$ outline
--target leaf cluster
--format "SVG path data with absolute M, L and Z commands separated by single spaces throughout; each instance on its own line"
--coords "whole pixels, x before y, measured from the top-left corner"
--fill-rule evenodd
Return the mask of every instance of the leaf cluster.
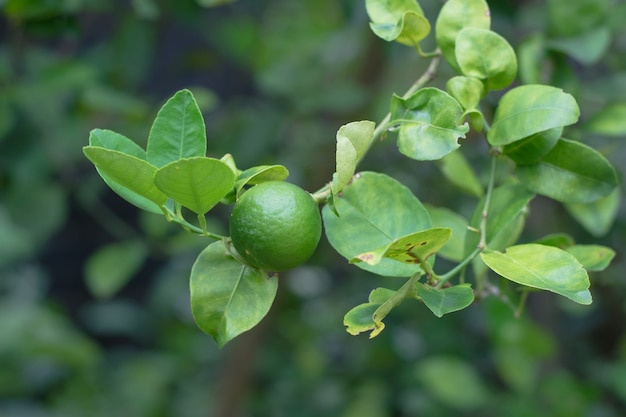
M 388 114 L 380 123 L 364 120 L 343 124 L 336 133 L 336 165 L 330 181 L 313 195 L 324 206 L 322 212 L 327 240 L 347 261 L 368 272 L 387 277 L 402 277 L 407 281 L 398 289 L 376 288 L 366 302 L 347 312 L 344 322 L 351 335 L 371 330 L 370 338 L 384 330 L 383 319 L 407 297 L 421 302 L 438 317 L 464 308 L 493 294 L 520 312 L 530 291 L 549 290 L 580 304 L 591 304 L 589 271 L 604 270 L 615 254 L 610 248 L 596 245 L 578 245 L 570 238 L 554 239 L 551 235 L 520 243 L 531 202 L 540 195 L 564 204 L 585 224 L 599 211 L 612 210 L 617 201 L 617 172 L 608 160 L 590 145 L 563 137 L 566 128 L 578 122 L 581 112 L 574 96 L 557 87 L 536 82 L 514 85 L 519 71 L 516 52 L 506 39 L 492 30 L 489 7 L 484 0 L 448 0 L 442 7 L 434 25 L 436 50 L 425 53 L 420 45 L 431 33 L 431 26 L 418 2 L 411 0 L 366 0 L 371 30 L 383 40 L 407 45 L 430 62 L 426 71 L 403 95 L 391 95 Z M 107 184 L 122 197 L 142 209 L 161 214 L 191 232 L 221 240 L 209 245 L 199 256 L 191 272 L 191 303 L 195 321 L 221 345 L 257 324 L 268 311 L 276 294 L 277 277 L 244 264 L 232 249 L 227 238 L 207 231 L 205 214 L 219 203 L 232 204 L 248 185 L 270 180 L 284 180 L 289 172 L 282 166 L 257 166 L 241 172 L 229 154 L 219 159 L 207 157 L 204 120 L 191 92 L 182 89 L 162 107 L 152 126 L 145 151 L 122 135 L 107 130 L 94 130 L 84 151 Z M 447 208 L 424 205 L 408 188 L 387 174 L 356 170 L 376 142 L 394 134 L 399 152 L 413 161 L 438 161 L 446 178 L 476 199 L 474 211 L 468 218 Z M 488 150 L 482 181 L 461 150 L 475 145 L 466 138 L 471 132 L 473 138 L 483 138 Z M 427 86 L 444 60 L 456 74 L 441 88 Z M 503 89 L 492 114 L 483 111 L 485 102 L 494 97 L 492 93 Z M 438 257 L 454 265 L 446 271 L 439 272 Z M 195 225 L 185 218 L 183 208 L 198 215 Z M 494 272 L 500 285 L 492 282 Z

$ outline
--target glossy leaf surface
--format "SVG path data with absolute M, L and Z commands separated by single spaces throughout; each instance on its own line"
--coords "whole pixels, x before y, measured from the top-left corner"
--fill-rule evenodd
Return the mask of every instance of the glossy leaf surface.
M 358 161 L 361 159 L 369 147 L 372 140 L 375 127 L 375 123 L 370 121 L 357 121 L 341 126 L 336 135 L 337 146 L 336 151 L 336 174 L 333 179 L 332 189 L 334 194 L 339 193 L 352 178 L 355 172 Z
M 193 265 L 190 278 L 191 306 L 193 317 L 199 328 L 206 333 L 212 336 L 220 348 L 235 337 L 257 325 L 270 309 L 276 294 L 278 283 L 278 276 L 269 277 L 261 271 L 247 267 L 230 256 L 222 242 L 214 242 L 201 252 Z
M 465 76 L 477 78 L 483 80 L 486 90 L 498 90 L 506 87 L 512 83 L 517 74 L 517 60 L 515 52 L 509 43 L 501 36 L 494 32 L 487 29 L 471 28 L 464 28 L 457 35 L 455 46 L 455 56 L 460 69 Z
M 451 232 L 451 228 L 434 228 L 410 234 L 394 240 L 383 247 L 357 255 L 350 263 L 365 262 L 370 265 L 377 265 L 384 258 L 388 258 L 400 262 L 410 264 L 419 264 L 423 262 L 432 255 L 436 253 L 450 238 Z
M 418 3 L 414 0 L 366 0 L 366 9 L 371 21 L 370 26 L 373 32 L 379 37 L 387 41 L 395 41 L 410 46 L 416 46 L 430 33 L 430 25 Z
M 441 158 L 460 147 L 458 140 L 464 138 L 469 129 L 468 124 L 460 124 L 463 111 L 460 105 L 452 96 L 437 88 L 424 88 L 405 99 L 394 94 L 391 103 L 391 123 L 399 125 L 398 146 L 401 153 L 415 160 L 436 160 Z
M 592 148 L 581 143 L 564 139 L 560 139 L 553 149 L 536 164 L 518 166 L 515 172 L 522 183 L 532 191 L 549 197 L 558 201 L 570 203 L 591 203 L 609 195 L 617 187 L 617 177 L 614 168 L 601 154 Z
M 490 11 L 487 2 L 483 0 L 448 0 L 442 7 L 436 22 L 436 38 L 437 44 L 441 50 L 444 57 L 453 69 L 460 72 L 455 53 L 455 46 L 458 33 L 464 28 L 472 28 L 489 29 L 491 24 Z
M 484 84 L 480 79 L 467 76 L 456 76 L 449 79 L 446 84 L 446 90 L 451 96 L 457 100 L 464 110 L 469 110 L 476 109 L 484 93 Z
M 197 214 L 204 214 L 216 205 L 232 188 L 234 184 L 234 173 L 226 164 L 216 159 L 204 157 L 182 159 L 169 163 L 156 171 L 154 179 L 156 186 L 168 196 Z
M 587 271 L 602 271 L 607 268 L 615 256 L 615 251 L 607 247 L 599 245 L 575 245 L 565 249 L 565 250 L 576 258 L 583 266 Z
M 90 132 L 89 143 L 92 146 L 104 148 L 121 152 L 133 156 L 142 160 L 146 160 L 146 152 L 132 140 L 116 132 L 102 129 L 95 129 Z M 162 212 L 158 205 L 152 201 L 122 185 L 115 181 L 96 166 L 98 173 L 109 187 L 122 198 L 139 208 L 157 214 L 161 214 Z
M 463 309 L 469 306 L 474 301 L 474 294 L 470 284 L 460 284 L 447 288 L 439 289 L 418 282 L 416 289 L 417 293 L 424 303 L 433 313 L 436 317 L 441 317 L 445 314 Z
M 155 166 L 160 167 L 179 159 L 206 155 L 207 142 L 205 125 L 202 115 L 195 99 L 190 91 L 185 89 L 178 92 L 163 105 L 156 117 L 150 131 L 147 147 L 147 160 Z
M 363 332 L 369 331 L 373 331 L 377 328 L 373 318 L 374 314 L 380 306 L 392 298 L 397 292 L 393 290 L 384 288 L 376 288 L 370 292 L 367 303 L 361 304 L 351 309 L 344 317 L 343 325 L 347 327 L 346 331 L 352 335 L 357 335 Z
M 331 245 L 343 256 L 349 260 L 360 254 L 376 248 L 380 248 L 403 236 L 430 228 L 430 219 L 425 208 L 409 189 L 394 179 L 386 175 L 372 172 L 363 172 L 354 177 L 351 183 L 347 185 L 335 201 L 336 214 L 328 204 L 322 211 L 327 237 Z M 375 267 L 362 262 L 355 265 L 366 270 L 385 276 L 409 276 L 419 271 L 419 266 L 401 263 L 384 258 Z
M 157 168 L 146 161 L 119 151 L 116 151 L 94 146 L 83 147 L 84 155 L 95 165 L 98 170 L 105 174 L 108 178 L 126 189 L 132 193 L 140 196 L 152 202 L 158 207 L 163 206 L 167 200 L 167 196 L 156 187 L 153 178 Z
M 487 135 L 488 142 L 495 146 L 506 145 L 550 129 L 570 125 L 577 121 L 580 113 L 576 100 L 570 95 L 558 88 L 544 85 L 523 85 L 515 88 L 506 93 L 500 101 L 496 110 L 492 126 Z
M 580 304 L 591 304 L 592 300 L 589 290 L 590 283 L 587 273 L 580 262 L 571 254 L 559 248 L 537 244 L 524 244 L 507 248 L 506 252 L 487 252 L 481 253 L 482 260 L 494 271 L 505 278 L 520 284 L 535 288 L 551 291 L 564 296 Z

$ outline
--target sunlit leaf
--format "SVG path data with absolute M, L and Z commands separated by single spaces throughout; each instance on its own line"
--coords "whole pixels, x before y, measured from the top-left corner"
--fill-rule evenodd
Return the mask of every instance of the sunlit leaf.
M 207 145 L 205 124 L 199 108 L 191 92 L 185 89 L 178 92 L 165 103 L 159 111 L 150 130 L 147 147 L 147 160 L 155 166 L 160 167 L 179 159 L 206 155 L 206 149 Z
M 487 29 L 473 28 L 463 28 L 457 35 L 455 46 L 456 60 L 462 73 L 466 76 L 477 78 L 483 81 L 486 90 L 498 90 L 506 87 L 512 83 L 517 74 L 517 60 L 515 52 L 509 43 L 501 36 L 494 32 Z
M 398 146 L 401 153 L 415 160 L 436 160 L 441 158 L 460 147 L 458 140 L 464 138 L 470 127 L 466 123 L 460 124 L 463 111 L 458 102 L 451 96 L 442 90 L 435 88 L 424 88 L 405 99 L 394 94 L 391 103 L 391 123 L 399 125 L 398 140 Z
M 383 247 L 357 255 L 351 261 L 351 263 L 360 262 L 365 262 L 371 265 L 376 265 L 384 258 L 392 259 L 400 262 L 411 264 L 418 264 L 423 262 L 429 257 L 434 254 L 450 239 L 451 228 L 433 228 L 410 234 L 394 240 Z
M 505 278 L 520 284 L 535 288 L 551 291 L 564 296 L 580 304 L 592 304 L 591 294 L 588 289 L 590 285 L 587 273 L 580 262 L 571 254 L 559 248 L 537 244 L 523 244 L 507 248 L 505 253 L 493 251 L 480 253 L 482 260 L 494 271 Z
M 92 146 L 104 148 L 121 152 L 133 156 L 142 160 L 146 160 L 146 152 L 140 146 L 130 139 L 116 132 L 102 129 L 95 129 L 90 132 L 89 143 Z M 149 199 L 135 192 L 115 181 L 96 166 L 98 173 L 109 187 L 122 198 L 139 208 L 157 214 L 161 214 L 162 212 L 158 205 Z
M 347 332 L 354 335 L 367 331 L 371 331 L 370 335 L 370 339 L 376 337 L 384 330 L 385 326 L 383 320 L 394 308 L 401 304 L 403 300 L 413 293 L 418 276 L 414 276 L 408 280 L 399 290 L 395 291 L 384 288 L 377 288 L 370 293 L 368 302 L 355 307 L 348 312 L 344 318 L 344 325 L 347 326 Z
M 464 110 L 469 110 L 476 109 L 484 93 L 484 83 L 479 79 L 474 77 L 462 76 L 456 76 L 449 79 L 446 83 L 446 89 L 449 94 L 458 101 Z
M 564 139 L 560 139 L 553 149 L 536 164 L 517 166 L 515 172 L 522 183 L 532 191 L 549 197 L 558 201 L 569 203 L 591 203 L 609 195 L 617 187 L 617 175 L 611 164 L 598 152 L 592 148 L 581 143 Z
M 222 242 L 214 242 L 201 252 L 193 265 L 190 279 L 191 301 L 191 307 L 194 319 L 200 329 L 213 337 L 217 344 L 221 347 L 237 336 L 257 325 L 269 310 L 276 295 L 278 280 L 277 276 L 269 277 L 261 271 L 247 267 L 230 256 Z
M 416 289 L 417 293 L 425 304 L 437 317 L 441 317 L 445 314 L 463 309 L 470 305 L 474 299 L 474 294 L 470 284 L 461 284 L 446 288 L 440 289 L 420 283 L 418 283 Z
M 198 214 L 204 214 L 216 205 L 232 188 L 234 184 L 234 174 L 229 166 L 217 159 L 205 157 L 196 157 L 177 160 L 166 165 L 156 171 L 154 179 L 156 186 L 167 195 L 174 200 Z
M 483 0 L 449 0 L 443 4 L 437 19 L 436 26 L 436 38 L 437 44 L 441 50 L 444 57 L 453 69 L 460 72 L 455 53 L 455 46 L 458 33 L 464 28 L 472 28 L 489 29 L 491 24 L 490 11 L 487 2 Z
M 339 193 L 352 178 L 355 172 L 358 161 L 361 159 L 369 147 L 372 140 L 375 127 L 375 123 L 370 121 L 357 121 L 341 126 L 336 135 L 337 144 L 336 155 L 336 175 L 333 180 L 332 188 L 334 194 Z
M 374 330 L 376 326 L 372 318 L 372 316 L 380 304 L 372 303 L 363 303 L 351 309 L 344 317 L 343 324 L 347 327 L 346 331 L 352 335 L 357 335 L 363 332 Z
M 157 168 L 146 161 L 119 151 L 116 151 L 94 146 L 83 147 L 84 154 L 96 167 L 101 172 L 108 178 L 131 192 L 140 196 L 152 202 L 158 207 L 163 206 L 167 200 L 167 196 L 156 187 L 153 178 Z M 135 204 L 135 200 L 128 201 Z
M 430 33 L 430 23 L 425 17 L 421 8 L 415 0 L 366 0 L 366 10 L 371 21 L 370 26 L 373 32 L 379 37 L 387 41 L 395 41 L 410 46 L 416 46 Z
M 492 126 L 487 135 L 488 142 L 495 146 L 502 146 L 528 137 L 537 133 L 546 131 L 550 129 L 570 125 L 577 121 L 580 113 L 576 100 L 570 95 L 558 88 L 544 85 L 523 85 L 515 88 L 506 93 L 501 99 L 496 110 Z
M 587 271 L 602 271 L 607 268 L 612 260 L 615 256 L 615 251 L 607 247 L 599 245 L 575 245 L 564 249 L 569 253 L 575 257 L 583 266 Z
M 327 204 L 322 211 L 327 238 L 332 246 L 344 257 L 349 260 L 362 253 L 385 246 L 396 239 L 412 233 L 431 228 L 427 211 L 408 188 L 387 175 L 371 172 L 364 172 L 356 175 L 335 200 L 336 212 Z M 372 272 L 387 276 L 410 276 L 420 270 L 418 265 L 405 264 L 384 258 L 378 265 L 372 266 L 362 262 L 355 265 Z

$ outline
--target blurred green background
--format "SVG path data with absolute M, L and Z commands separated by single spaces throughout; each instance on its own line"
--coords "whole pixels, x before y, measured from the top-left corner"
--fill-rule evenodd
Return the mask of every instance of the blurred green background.
M 363 0 L 240 0 L 232 3 L 207 0 L 3 0 L 1 17 L 0 72 L 0 417 L 169 416 L 314 416 L 373 417 L 404 416 L 623 417 L 626 413 L 626 289 L 623 252 L 626 247 L 626 215 L 623 210 L 583 228 L 557 204 L 540 197 L 533 202 L 525 238 L 533 239 L 550 232 L 567 231 L 580 243 L 600 243 L 616 249 L 617 256 L 609 270 L 592 276 L 593 306 L 581 307 L 551 294 L 532 294 L 523 318 L 515 319 L 509 307 L 494 299 L 438 319 L 419 303 L 404 303 L 386 319 L 387 329 L 376 339 L 349 336 L 342 325 L 343 315 L 377 286 L 399 287 L 393 278 L 378 278 L 348 264 L 324 241 L 309 264 L 284 274 L 273 310 L 260 326 L 219 350 L 211 338 L 197 329 L 190 315 L 188 277 L 193 260 L 209 241 L 188 234 L 157 216 L 138 211 L 110 191 L 81 152 L 93 127 L 115 130 L 144 145 L 159 106 L 180 88 L 192 89 L 205 115 L 211 157 L 231 153 L 240 167 L 278 163 L 290 169 L 290 180 L 313 192 L 329 180 L 334 170 L 335 134 L 340 125 L 356 120 L 382 120 L 392 92 L 403 94 L 429 63 L 405 46 L 384 43 L 370 32 Z M 518 52 L 521 81 L 554 84 L 575 95 L 582 109 L 581 122 L 566 133 L 601 150 L 620 171 L 626 158 L 623 142 L 626 129 L 626 3 L 612 0 L 566 0 L 532 1 L 490 0 L 494 30 L 505 36 Z M 374 147 L 360 168 L 382 171 L 407 184 L 424 203 L 446 206 L 466 215 L 476 202 L 447 183 L 435 163 L 417 163 L 401 157 L 391 139 Z M 481 139 L 469 137 L 462 147 L 479 166 L 485 152 Z M 442 2 L 431 0 L 420 2 L 433 24 Z M 224 231 L 227 206 L 209 219 L 215 231 Z M 452 73 L 444 64 L 434 85 L 442 86 Z M 434 49 L 432 35 L 423 49 Z

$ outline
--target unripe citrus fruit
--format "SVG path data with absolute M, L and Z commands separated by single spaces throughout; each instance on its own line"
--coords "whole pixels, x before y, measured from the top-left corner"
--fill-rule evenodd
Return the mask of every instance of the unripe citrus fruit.
M 302 264 L 313 254 L 319 242 L 322 226 L 318 205 L 310 194 L 294 184 L 281 181 L 269 181 L 257 185 L 246 191 L 236 202 L 230 217 L 229 227 L 233 246 L 244 260 L 252 266 L 269 271 L 282 271 Z

